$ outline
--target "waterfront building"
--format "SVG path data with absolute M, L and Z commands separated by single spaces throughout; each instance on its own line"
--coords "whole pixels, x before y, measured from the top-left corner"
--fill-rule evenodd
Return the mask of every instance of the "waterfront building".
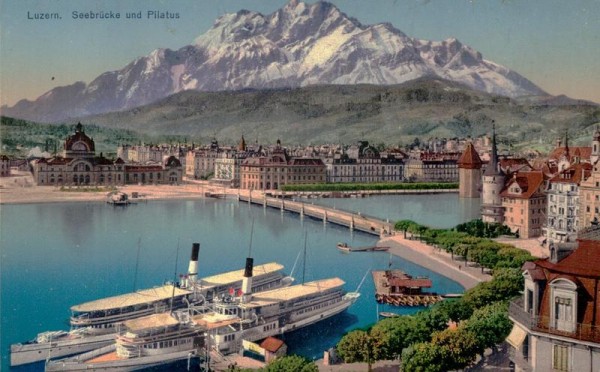
M 420 182 L 459 182 L 458 161 L 461 154 L 457 152 L 447 153 L 422 152 L 414 156 L 413 154 L 405 163 L 405 167 L 404 171 L 405 177 L 411 181 Z
M 63 155 L 50 158 L 41 158 L 33 162 L 33 174 L 34 182 L 38 185 L 54 185 L 58 186 L 85 185 L 119 185 L 136 183 L 179 183 L 182 178 L 182 165 L 173 155 L 162 163 L 150 164 L 127 164 L 121 159 L 112 160 L 105 158 L 102 154 L 95 156 L 95 144 L 92 138 L 86 135 L 81 123 L 77 123 L 75 134 L 69 135 L 65 141 Z
M 545 194 L 545 179 L 542 171 L 533 171 L 529 172 L 516 172 L 508 180 L 505 187 L 500 193 L 503 223 L 507 226 L 514 232 L 518 232 L 520 238 L 526 239 L 540 236 L 542 232 L 542 227 L 546 222 L 546 218 L 547 198 Z
M 495 128 L 494 126 L 492 138 L 492 145 L 490 157 L 490 160 L 483 174 L 482 181 L 482 200 L 481 207 L 482 221 L 488 223 L 504 223 L 504 209 L 502 205 L 502 200 L 500 194 L 504 188 L 505 182 L 505 175 L 499 165 L 497 150 Z
M 568 168 L 560 172 L 550 180 L 546 191 L 547 197 L 547 221 L 545 229 L 546 240 L 549 246 L 557 242 L 574 242 L 577 235 L 577 232 L 582 225 L 579 220 L 580 200 L 579 191 L 579 187 L 581 183 L 590 177 L 592 165 L 588 163 L 577 163 L 572 165 Z
M 511 358 L 518 370 L 529 371 L 600 371 L 600 302 L 600 240 L 600 232 L 596 226 L 580 232 L 576 250 L 551 249 L 550 258 L 526 263 L 523 267 L 523 275 L 525 279 L 523 295 L 509 304 L 509 318 L 515 324 L 506 341 L 511 345 Z
M 459 197 L 464 198 L 479 198 L 480 196 L 482 173 L 482 162 L 480 157 L 472 143 L 469 143 L 457 163 L 459 171 Z
M 374 147 L 369 145 L 367 141 L 362 141 L 357 144 L 350 146 L 345 153 L 336 153 L 331 156 L 323 158 L 326 168 L 327 175 L 326 180 L 329 183 L 357 183 L 402 181 L 404 177 L 404 171 L 403 153 L 395 151 L 381 153 Z
M 6 177 L 10 176 L 10 160 L 7 155 L 3 155 L 1 156 L 0 157 L 0 177 Z
M 206 179 L 215 175 L 215 163 L 225 149 L 221 148 L 216 140 L 213 140 L 209 146 L 196 149 L 192 149 L 187 152 L 185 163 L 185 175 L 190 178 L 197 179 Z
M 291 157 L 289 156 L 278 140 L 275 148 L 266 155 L 254 156 L 246 158 L 241 165 L 241 188 L 245 189 L 272 190 L 280 189 L 282 185 L 301 184 L 309 184 L 324 183 L 326 180 L 326 167 L 322 160 L 317 158 Z
M 139 145 L 129 145 L 125 144 L 118 147 L 117 150 L 117 157 L 122 159 L 126 162 L 141 163 L 160 163 L 171 156 L 176 157 L 180 162 L 186 158 L 182 155 L 185 153 L 185 147 L 177 145 L 147 145 L 143 144 Z

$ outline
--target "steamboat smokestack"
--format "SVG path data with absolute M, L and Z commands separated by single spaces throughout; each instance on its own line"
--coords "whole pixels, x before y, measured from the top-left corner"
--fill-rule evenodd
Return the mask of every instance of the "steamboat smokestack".
M 188 280 L 190 284 L 195 282 L 197 280 L 198 270 L 198 260 L 200 245 L 199 243 L 193 243 L 191 256 L 188 269 Z
M 246 260 L 246 262 L 244 274 L 244 278 L 242 284 L 242 289 L 244 301 L 246 301 L 250 299 L 251 295 L 252 281 L 253 271 L 253 258 L 249 257 Z

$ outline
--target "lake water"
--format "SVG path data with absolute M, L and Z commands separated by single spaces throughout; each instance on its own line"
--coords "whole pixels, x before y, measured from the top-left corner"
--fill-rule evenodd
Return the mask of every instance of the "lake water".
M 196 201 L 155 201 L 120 208 L 101 203 L 2 205 L 0 217 L 1 342 L 2 370 L 8 370 L 10 344 L 34 338 L 38 332 L 68 328 L 69 307 L 78 303 L 127 292 L 162 284 L 166 280 L 173 279 L 176 260 L 178 273 L 186 271 L 192 242 L 201 243 L 199 269 L 201 276 L 242 268 L 250 247 L 256 264 L 275 261 L 284 265 L 288 275 L 305 244 L 306 233 L 307 259 L 305 273 L 306 281 L 338 276 L 346 282 L 346 289 L 354 291 L 367 271 L 387 268 L 390 256 L 384 252 L 345 254 L 335 248 L 337 241 L 346 241 L 353 245 L 369 245 L 376 242 L 376 237 L 360 233 L 351 233 L 348 229 L 295 215 L 229 200 L 200 200 Z M 361 289 L 362 296 L 347 312 L 313 326 L 286 335 L 289 351 L 312 358 L 321 358 L 324 350 L 334 345 L 344 333 L 358 327 L 364 327 L 376 321 L 377 311 L 416 312 L 417 308 L 394 308 L 375 305 L 373 280 L 368 274 Z M 337 200 L 346 209 L 364 210 L 368 214 L 379 215 L 379 209 L 368 210 L 367 205 L 381 203 L 391 210 L 393 202 L 400 211 L 413 207 L 412 217 L 417 221 L 435 221 L 443 214 L 444 224 L 469 219 L 461 208 L 447 208 L 441 212 L 436 208 L 445 198 L 458 199 L 456 195 L 446 195 L 440 199 L 420 198 L 420 202 L 413 202 L 411 197 L 385 197 L 387 201 L 376 198 Z M 414 275 L 427 275 L 434 281 L 432 290 L 441 293 L 454 293 L 463 291 L 459 284 L 414 264 L 394 257 L 392 266 Z M 43 363 L 12 369 L 16 371 L 43 371 Z M 293 274 L 299 282 L 302 278 L 302 262 L 298 262 Z M 138 245 L 141 253 L 135 272 Z

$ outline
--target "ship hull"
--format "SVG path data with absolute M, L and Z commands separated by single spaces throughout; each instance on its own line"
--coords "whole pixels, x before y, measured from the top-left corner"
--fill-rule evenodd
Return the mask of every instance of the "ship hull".
M 64 360 L 53 361 L 46 364 L 45 372 L 64 371 L 106 371 L 123 372 L 136 371 L 157 366 L 169 364 L 188 359 L 190 360 L 197 357 L 197 349 L 189 349 L 185 350 L 172 352 L 126 359 L 122 359 L 99 362 L 91 362 L 92 358 L 103 355 L 92 352 L 88 353 L 89 355 L 83 354 L 76 358 Z M 113 344 L 113 347 L 105 348 L 108 354 L 115 348 Z
M 11 350 L 10 365 L 15 366 L 42 361 L 49 359 L 64 357 L 81 353 L 100 348 L 113 343 L 115 339 L 115 333 L 96 336 L 83 336 L 79 338 L 61 340 L 61 339 L 43 343 L 15 344 L 11 345 Z

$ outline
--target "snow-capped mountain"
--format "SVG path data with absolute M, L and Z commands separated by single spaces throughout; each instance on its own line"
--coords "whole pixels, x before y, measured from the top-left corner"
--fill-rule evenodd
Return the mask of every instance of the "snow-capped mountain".
M 270 15 L 244 10 L 218 18 L 211 29 L 199 37 L 190 45 L 175 51 L 168 49 L 157 49 L 147 56 L 136 59 L 121 70 L 104 73 L 87 85 L 79 82 L 70 86 L 53 89 L 32 102 L 23 100 L 11 108 L 3 108 L 3 114 L 39 121 L 56 121 L 74 117 L 127 109 L 146 104 L 184 90 L 212 91 L 293 87 L 323 84 L 370 84 L 383 85 L 396 84 L 424 77 L 440 78 L 461 83 L 476 90 L 512 97 L 545 94 L 541 89 L 519 74 L 495 63 L 484 59 L 480 53 L 456 40 L 430 41 L 411 38 L 389 24 L 363 25 L 326 1 L 309 4 L 294 0 Z

